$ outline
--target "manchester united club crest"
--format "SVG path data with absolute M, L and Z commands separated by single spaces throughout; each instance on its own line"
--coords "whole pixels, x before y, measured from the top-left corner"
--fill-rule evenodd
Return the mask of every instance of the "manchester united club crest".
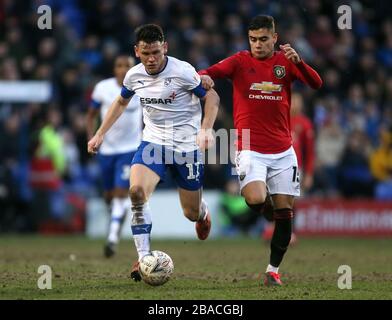
M 276 78 L 280 79 L 284 77 L 286 75 L 285 68 L 284 66 L 276 65 L 275 65 L 273 69 L 274 74 Z

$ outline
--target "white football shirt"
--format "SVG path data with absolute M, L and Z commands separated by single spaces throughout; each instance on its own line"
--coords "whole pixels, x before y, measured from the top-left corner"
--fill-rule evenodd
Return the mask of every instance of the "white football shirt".
M 201 106 L 199 97 L 203 97 L 205 93 L 204 89 L 201 89 L 201 81 L 200 77 L 194 68 L 187 62 L 168 56 L 164 69 L 157 74 L 152 75 L 147 73 L 144 66 L 140 63 L 129 70 L 124 79 L 124 85 L 127 95 L 134 93 L 140 97 L 140 102 L 143 107 L 143 118 L 145 126 L 143 133 L 143 140 L 154 143 L 171 147 L 178 152 L 189 152 L 197 149 L 196 137 L 201 125 Z
M 140 105 L 139 97 L 134 95 L 127 107 L 122 114 L 108 131 L 105 135 L 104 140 L 98 152 L 104 155 L 109 155 L 125 153 L 135 151 L 138 147 L 141 141 L 142 131 L 142 109 Z M 100 112 L 101 120 L 103 120 L 113 101 L 118 97 L 121 87 L 117 82 L 116 78 L 108 78 L 97 83 L 92 93 L 93 107 L 100 108 Z

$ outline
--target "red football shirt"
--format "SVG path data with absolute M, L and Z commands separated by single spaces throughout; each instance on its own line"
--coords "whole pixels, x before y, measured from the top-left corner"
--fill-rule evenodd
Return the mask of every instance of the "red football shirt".
M 293 145 L 295 151 L 297 156 L 299 168 L 306 174 L 313 175 L 314 171 L 314 161 L 315 157 L 314 150 L 314 134 L 313 125 L 311 121 L 306 116 L 299 114 L 291 117 L 291 125 Z
M 296 65 L 285 57 L 283 52 L 277 50 L 271 57 L 264 60 L 259 60 L 252 57 L 249 51 L 241 51 L 204 70 L 200 71 L 199 74 L 208 74 L 212 79 L 227 78 L 232 80 L 233 86 L 233 109 L 234 125 L 238 132 L 238 140 L 237 145 L 239 150 L 248 149 L 262 153 L 273 154 L 285 151 L 292 145 L 290 123 L 291 82 L 298 79 L 316 89 L 321 86 L 322 81 L 316 71 L 302 61 Z M 242 129 L 250 129 L 250 142 L 242 141 Z

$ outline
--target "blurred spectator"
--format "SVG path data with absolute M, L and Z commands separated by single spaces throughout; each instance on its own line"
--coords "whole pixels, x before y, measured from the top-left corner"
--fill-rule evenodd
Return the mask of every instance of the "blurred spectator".
M 345 194 L 352 191 L 348 187 L 353 181 L 353 168 L 364 168 L 361 184 L 366 181 L 365 177 L 368 172 L 368 154 L 356 150 L 360 155 L 356 162 L 350 154 L 353 145 L 346 147 L 346 140 L 352 140 L 360 130 L 366 148 L 380 146 L 379 128 L 392 126 L 392 33 L 391 6 L 387 2 L 358 0 L 349 2 L 353 10 L 353 30 L 339 30 L 336 25 L 338 3 L 316 0 L 298 2 L 253 0 L 239 1 L 155 0 L 133 1 L 111 0 L 71 0 L 65 1 L 49 0 L 45 3 L 51 6 L 53 14 L 53 30 L 41 30 L 36 27 L 37 8 L 43 1 L 28 0 L 24 1 L 5 1 L 0 8 L 0 80 L 48 80 L 53 86 L 52 104 L 58 106 L 61 115 L 59 124 L 64 130 L 55 134 L 60 139 L 64 139 L 70 165 L 56 171 L 56 175 L 65 173 L 64 188 L 71 191 L 74 187 L 90 194 L 97 193 L 99 177 L 95 162 L 86 153 L 82 114 L 87 108 L 88 98 L 95 83 L 111 74 L 114 57 L 122 53 L 133 54 L 133 30 L 142 23 L 158 22 L 162 25 L 170 43 L 170 51 L 175 56 L 191 62 L 198 70 L 217 62 L 236 51 L 248 48 L 246 24 L 251 16 L 260 13 L 271 14 L 275 17 L 280 35 L 279 43 L 289 42 L 299 51 L 306 62 L 320 69 L 324 84 L 320 91 L 314 92 L 295 85 L 295 89 L 302 97 L 305 108 L 304 114 L 312 119 L 315 128 L 316 154 L 314 194 L 337 195 L 339 187 L 337 176 Z M 29 173 L 28 160 L 37 160 L 37 156 L 27 160 L 26 145 L 36 130 L 42 128 L 42 111 L 48 106 L 34 103 L 14 105 L 0 100 L 0 117 L 2 122 L 0 142 L 2 179 L 18 191 L 24 202 L 28 203 L 28 187 L 26 181 Z M 216 89 L 221 97 L 220 119 L 214 129 L 233 128 L 232 123 L 226 120 L 232 112 L 231 87 L 229 82 L 221 82 Z M 217 167 L 211 166 L 207 171 L 206 188 L 223 188 L 228 177 Z M 15 118 L 7 113 L 8 108 L 21 110 Z M 368 196 L 372 195 L 370 183 L 361 194 Z M 58 170 L 66 160 L 57 160 Z M 7 158 L 13 158 L 11 172 Z M 10 133 L 14 140 L 6 140 Z M 18 137 L 20 143 L 11 144 Z M 65 156 L 61 153 L 52 159 Z M 225 147 L 219 144 L 217 151 Z M 45 135 L 50 139 L 53 132 Z M 346 149 L 342 162 L 339 160 Z M 15 154 L 25 154 L 21 158 Z
M 296 153 L 300 172 L 302 192 L 308 192 L 313 185 L 314 165 L 315 156 L 314 149 L 314 132 L 311 120 L 303 114 L 303 99 L 301 95 L 297 93 L 293 93 L 291 100 L 291 131 L 294 149 Z
M 288 32 L 283 34 L 286 38 L 287 42 L 292 44 L 296 49 L 300 56 L 306 61 L 312 61 L 314 57 L 315 53 L 313 48 L 305 37 L 305 33 L 303 24 L 299 23 L 295 23 L 286 31 Z
M 223 229 L 222 231 L 223 235 L 229 236 L 238 235 L 247 235 L 260 236 L 262 230 L 263 224 L 261 216 L 247 206 L 244 198 L 239 195 L 239 184 L 236 179 L 232 179 L 227 182 L 221 195 L 220 208 L 220 213 L 219 218 Z
M 368 137 L 373 146 L 376 146 L 378 142 L 379 136 L 379 130 L 381 123 L 381 117 L 378 105 L 373 101 L 369 101 L 366 105 L 364 110 L 365 114 L 365 130 Z
M 39 228 L 40 222 L 51 217 L 58 219 L 62 219 L 66 212 L 65 198 L 63 182 L 63 178 L 66 168 L 66 156 L 64 146 L 64 141 L 59 132 L 59 127 L 62 120 L 61 113 L 56 109 L 50 109 L 46 114 L 46 121 L 35 135 L 35 140 L 33 144 L 33 154 L 30 166 L 30 182 L 34 193 L 33 202 L 33 211 L 40 215 L 35 217 L 36 221 L 36 228 Z
M 391 68 L 392 66 L 392 20 L 388 20 L 384 23 L 383 27 L 384 35 L 384 43 L 382 47 L 378 50 L 378 56 L 382 63 L 387 67 Z
M 327 58 L 331 58 L 331 52 L 336 42 L 335 37 L 331 29 L 331 22 L 329 17 L 322 15 L 317 16 L 316 25 L 312 29 L 309 36 L 309 41 L 311 45 L 317 52 L 321 54 Z
M 361 196 L 372 197 L 373 195 L 374 180 L 370 172 L 369 164 L 370 144 L 364 132 L 357 130 L 349 134 L 347 144 L 339 164 L 339 187 L 343 195 L 348 198 Z
M 339 162 L 344 149 L 346 141 L 346 137 L 335 116 L 331 116 L 329 120 L 325 124 L 319 131 L 316 141 L 316 157 L 315 188 L 325 196 L 335 196 L 338 191 L 338 178 Z
M 28 231 L 31 227 L 29 217 L 30 210 L 29 205 L 29 201 L 31 197 L 28 187 L 28 170 L 25 152 L 25 142 L 27 139 L 22 117 L 18 113 L 14 112 L 8 117 L 3 126 L 0 127 L 0 207 L 2 208 L 0 216 L 0 231 Z
M 376 198 L 384 200 L 392 200 L 392 130 L 387 130 L 385 129 L 381 131 L 381 139 L 380 146 L 370 155 L 371 172 L 378 182 L 376 187 L 375 194 Z
M 56 109 L 50 109 L 47 114 L 47 122 L 44 126 L 39 133 L 39 141 L 38 146 L 36 150 L 36 156 L 40 158 L 46 158 L 50 159 L 53 164 L 54 169 L 60 177 L 65 173 L 66 165 L 66 157 L 64 147 L 64 141 L 58 131 L 62 122 L 62 117 L 60 111 Z

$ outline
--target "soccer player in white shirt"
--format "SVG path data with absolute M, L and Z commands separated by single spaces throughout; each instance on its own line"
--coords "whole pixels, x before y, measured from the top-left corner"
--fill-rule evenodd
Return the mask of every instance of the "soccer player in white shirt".
M 130 69 L 125 77 L 121 93 L 112 104 L 101 126 L 88 144 L 88 152 L 96 153 L 103 140 L 105 134 L 121 114 L 132 96 L 137 94 L 143 107 L 143 118 L 145 126 L 143 133 L 143 140 L 138 149 L 132 162 L 130 180 L 130 196 L 132 204 L 132 232 L 139 259 L 150 253 L 150 235 L 152 224 L 148 204 L 148 200 L 158 183 L 163 180 L 166 170 L 170 170 L 179 187 L 180 200 L 184 215 L 190 220 L 196 223 L 196 231 L 199 239 L 203 240 L 208 237 L 212 225 L 206 202 L 202 199 L 203 167 L 200 151 L 210 147 L 214 142 L 212 131 L 219 105 L 219 97 L 213 89 L 206 91 L 201 85 L 200 77 L 192 66 L 188 63 L 166 55 L 168 46 L 164 39 L 163 31 L 160 26 L 152 24 L 140 26 L 136 31 L 135 54 L 142 62 Z M 132 266 L 131 276 L 136 282 L 141 280 L 137 262 Z M 202 121 L 200 99 L 204 100 L 204 117 Z
M 98 158 L 103 179 L 104 198 L 111 209 L 111 216 L 107 241 L 104 248 L 104 255 L 109 258 L 115 254 L 116 246 L 118 243 L 122 225 L 130 208 L 130 202 L 128 197 L 130 166 L 134 155 L 141 141 L 142 127 L 142 110 L 138 96 L 134 96 L 126 106 L 124 114 L 111 128 L 106 134 L 99 151 Z M 89 140 L 93 137 L 95 129 L 95 125 L 98 115 L 103 120 L 111 105 L 121 89 L 124 78 L 128 70 L 135 65 L 134 58 L 123 55 L 116 57 L 114 65 L 114 77 L 103 80 L 96 84 L 92 94 L 91 104 L 87 114 L 87 133 Z

